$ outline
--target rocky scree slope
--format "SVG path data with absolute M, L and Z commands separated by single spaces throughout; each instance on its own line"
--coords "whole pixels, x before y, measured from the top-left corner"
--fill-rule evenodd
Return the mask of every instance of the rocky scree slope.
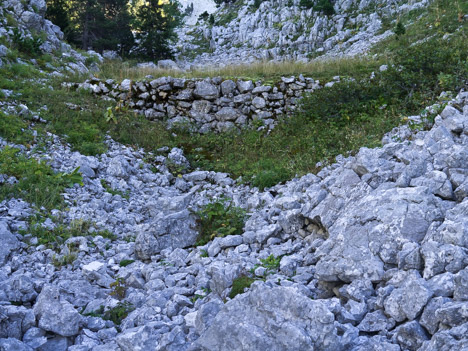
M 92 51 L 85 54 L 79 53 L 71 48 L 71 46 L 62 41 L 63 34 L 60 28 L 45 18 L 46 8 L 46 4 L 44 0 L 28 0 L 24 1 L 16 0 L 2 0 L 0 3 L 0 67 L 7 64 L 20 63 L 24 63 L 25 58 L 19 58 L 15 51 L 31 56 L 42 54 L 48 54 L 55 59 L 45 63 L 44 69 L 53 75 L 60 76 L 61 72 L 86 74 L 89 70 L 96 71 L 99 69 L 95 63 L 103 60 L 100 55 Z M 38 63 L 35 58 L 31 58 L 29 62 L 38 67 Z
M 50 135 L 40 148 L 27 149 L 1 140 L 2 151 L 6 146 L 22 148 L 25 155 L 47 161 L 54 170 L 70 172 L 78 166 L 83 176 L 83 186 L 75 185 L 64 194 L 68 210 L 52 210 L 49 219 L 39 225 L 52 231 L 59 221 L 68 224 L 90 221 L 97 230 L 106 229 L 116 236 L 87 235 L 71 237 L 56 250 L 40 244 L 28 222 L 37 209 L 20 199 L 5 200 L 0 205 L 2 245 L 0 253 L 0 348 L 6 350 L 265 350 L 460 350 L 467 347 L 468 309 L 467 283 L 468 279 L 467 207 L 468 181 L 468 93 L 462 91 L 435 119 L 434 126 L 428 131 L 418 131 L 404 125 L 385 137 L 381 148 L 360 150 L 355 157 L 338 157 L 337 162 L 316 175 L 310 174 L 262 192 L 237 183 L 224 174 L 191 169 L 180 149 L 160 150 L 166 154 L 157 156 L 108 140 L 109 151 L 97 157 L 84 156 L 73 151 L 56 136 Z M 195 211 L 222 196 L 233 199 L 234 204 L 247 210 L 249 215 L 242 234 L 216 238 L 203 246 L 194 247 L 198 236 Z M 233 297 L 230 290 L 244 276 L 255 282 L 244 293 Z M 174 166 L 188 171 L 182 176 L 169 172 Z M 4 174 L 1 182 L 16 182 L 14 178 Z M 420 124 L 421 116 L 410 118 Z
M 364 54 L 376 43 L 393 34 L 389 27 L 393 27 L 399 15 L 428 5 L 431 1 L 383 0 L 341 0 L 333 1 L 334 14 L 326 16 L 323 12 L 301 7 L 299 0 L 277 0 L 261 1 L 259 7 L 255 7 L 255 0 L 241 1 L 220 8 L 214 15 L 215 21 L 214 25 L 199 22 L 196 26 L 186 26 L 180 30 L 178 43 L 175 48 L 181 66 L 194 66 L 202 68 L 207 65 L 224 66 L 230 64 L 243 64 L 266 60 L 298 60 L 306 62 L 315 57 L 326 58 L 344 56 L 354 56 Z

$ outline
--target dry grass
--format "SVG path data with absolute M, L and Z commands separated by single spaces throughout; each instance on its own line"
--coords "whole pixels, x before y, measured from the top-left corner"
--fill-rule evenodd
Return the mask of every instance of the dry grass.
M 349 75 L 356 77 L 367 74 L 376 69 L 385 61 L 368 58 L 342 58 L 330 60 L 317 60 L 307 63 L 290 61 L 276 62 L 259 62 L 247 65 L 232 65 L 224 67 L 209 67 L 187 71 L 168 70 L 145 68 L 137 68 L 135 62 L 108 61 L 102 67 L 102 71 L 97 75 L 101 78 L 111 78 L 120 81 L 127 78 L 134 80 L 139 80 L 143 79 L 148 75 L 155 77 L 167 76 L 189 78 L 221 77 L 226 78 L 264 80 L 265 82 L 278 80 L 281 76 L 289 76 L 302 74 L 315 79 L 326 80 L 338 75 L 342 76 Z

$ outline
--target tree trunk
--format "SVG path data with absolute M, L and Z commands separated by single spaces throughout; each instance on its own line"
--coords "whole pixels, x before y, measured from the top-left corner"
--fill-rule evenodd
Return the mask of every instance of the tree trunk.
M 86 51 L 88 50 L 89 34 L 89 22 L 90 18 L 89 9 L 86 9 L 83 26 L 82 45 L 82 49 Z

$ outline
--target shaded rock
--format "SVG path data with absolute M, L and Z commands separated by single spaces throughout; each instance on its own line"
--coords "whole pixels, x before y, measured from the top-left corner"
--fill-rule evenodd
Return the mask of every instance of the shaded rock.
M 234 81 L 230 80 L 224 80 L 221 84 L 221 90 L 223 95 L 226 96 L 230 94 L 233 94 L 236 88 L 236 84 Z
M 446 303 L 447 303 L 451 300 L 445 297 L 444 297 L 436 297 L 430 300 L 430 301 L 424 309 L 419 322 L 430 334 L 435 334 L 439 327 L 439 321 L 436 317 L 436 311 Z
M 32 351 L 35 350 L 28 345 L 16 339 L 12 338 L 7 338 L 3 339 L 0 339 L 0 350 L 3 351 Z
M 403 349 L 413 351 L 418 350 L 424 341 L 429 340 L 428 335 L 418 322 L 412 321 L 399 326 L 395 329 L 395 333 L 392 339 L 399 344 Z
M 458 326 L 467 322 L 468 322 L 468 302 L 448 302 L 436 310 L 435 314 L 438 321 L 443 324 L 453 327 Z
M 237 87 L 240 93 L 242 94 L 250 92 L 254 89 L 254 85 L 252 81 L 246 81 L 238 80 L 237 83 Z
M 187 210 L 181 211 L 156 218 L 152 223 L 143 226 L 137 236 L 135 243 L 135 253 L 137 257 L 143 260 L 147 260 L 164 249 L 171 248 L 185 248 L 194 245 L 198 237 L 197 225 L 195 216 Z
M 4 222 L 0 222 L 0 238 L 2 245 L 0 245 L 0 266 L 6 263 L 7 260 L 10 256 L 12 252 L 20 247 L 20 243 L 16 237 L 16 236 L 11 233 L 6 223 Z
M 449 330 L 444 330 L 437 333 L 432 337 L 430 341 L 426 341 L 418 351 L 445 351 L 464 350 L 468 350 L 468 323 L 464 324 Z
M 35 325 L 35 318 L 34 314 L 31 310 L 26 308 L 22 306 L 4 305 L 5 306 L 0 305 L 0 338 L 11 338 L 22 339 L 23 335 L 27 330 Z
M 223 107 L 223 108 L 219 110 L 216 114 L 216 117 L 221 121 L 232 121 L 237 119 L 240 115 L 239 111 L 237 109 L 230 107 Z
M 383 331 L 391 329 L 395 326 L 395 321 L 391 318 L 386 317 L 382 310 L 378 310 L 371 313 L 366 314 L 364 318 L 358 326 L 357 328 L 361 331 L 366 332 L 376 332 Z
M 468 268 L 466 268 L 456 274 L 454 278 L 454 295 L 453 293 L 454 300 L 468 301 Z

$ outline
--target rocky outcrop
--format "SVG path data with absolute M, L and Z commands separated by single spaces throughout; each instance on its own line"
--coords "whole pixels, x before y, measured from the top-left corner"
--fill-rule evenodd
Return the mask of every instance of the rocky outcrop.
M 270 350 L 274 351 L 287 350 L 339 350 L 337 330 L 334 324 L 334 315 L 324 301 L 315 301 L 299 293 L 295 289 L 288 287 L 273 287 L 258 283 L 253 286 L 250 292 L 230 301 L 219 311 L 206 330 L 202 331 L 202 336 L 194 343 L 202 350 L 218 351 L 225 350 L 240 350 L 248 347 L 257 350 Z
M 107 99 L 112 99 L 125 105 L 144 115 L 151 120 L 167 121 L 169 128 L 179 125 L 202 133 L 210 131 L 220 132 L 235 128 L 240 129 L 250 126 L 262 126 L 272 129 L 280 117 L 288 115 L 297 108 L 300 99 L 304 93 L 310 93 L 317 89 L 323 88 L 318 81 L 301 75 L 297 77 L 283 77 L 280 82 L 273 85 L 265 85 L 260 81 L 255 82 L 248 80 L 224 80 L 220 78 L 194 79 L 186 79 L 167 77 L 136 82 L 126 79 L 119 84 L 112 80 L 102 80 L 95 78 L 79 84 L 65 84 L 65 86 L 76 89 L 84 89 Z M 334 82 L 339 81 L 339 77 L 335 77 Z
M 299 0 L 275 0 L 257 1 L 251 0 L 225 5 L 214 13 L 215 25 L 202 22 L 195 26 L 187 26 L 180 30 L 178 43 L 173 47 L 178 54 L 179 64 L 188 68 L 192 66 L 201 67 L 209 65 L 222 66 L 229 64 L 245 64 L 257 61 L 274 60 L 291 60 L 308 61 L 317 57 L 355 56 L 364 54 L 376 43 L 392 35 L 391 29 L 396 18 L 402 13 L 429 5 L 429 0 L 414 1 L 400 0 L 340 0 L 332 1 L 335 13 L 327 16 L 323 12 L 302 7 Z
M 8 47 L 12 47 L 16 44 L 14 40 L 28 41 L 40 43 L 39 50 L 43 53 L 51 55 L 56 59 L 47 65 L 47 69 L 55 75 L 59 75 L 64 71 L 71 73 L 88 73 L 89 69 L 85 63 L 88 57 L 92 57 L 96 60 L 102 61 L 102 57 L 98 53 L 90 52 L 85 55 L 79 53 L 71 48 L 71 46 L 63 41 L 64 36 L 60 28 L 45 18 L 46 10 L 46 4 L 45 0 L 5 0 L 0 2 L 0 37 L 5 41 L 4 43 L 8 46 L 0 45 L 0 67 L 5 64 L 12 63 L 14 60 L 7 55 L 9 51 Z M 99 70 L 98 66 L 95 64 L 90 67 L 95 71 Z M 25 63 L 20 59 L 16 59 L 16 63 Z M 37 66 L 37 61 L 34 59 L 30 62 Z

